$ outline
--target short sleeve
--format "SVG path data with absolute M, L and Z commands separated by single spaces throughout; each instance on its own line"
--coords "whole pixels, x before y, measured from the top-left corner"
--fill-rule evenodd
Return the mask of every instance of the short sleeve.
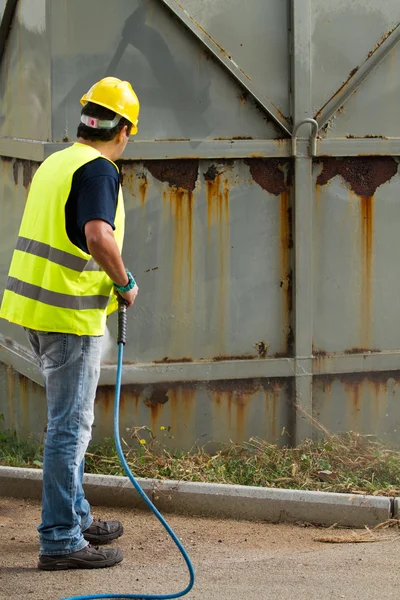
M 77 195 L 77 225 L 83 235 L 85 224 L 91 220 L 100 219 L 110 224 L 113 229 L 115 229 L 114 223 L 117 206 L 119 181 L 114 175 L 114 173 L 106 172 L 103 175 L 99 169 L 87 168 L 81 177 L 81 181 Z M 115 172 L 115 169 L 111 163 L 110 165 Z
M 119 174 L 115 166 L 105 158 L 100 157 L 86 164 L 74 173 L 70 194 L 65 207 L 66 225 L 67 234 L 71 242 L 88 254 L 87 244 L 84 230 L 86 223 L 92 220 L 104 220 L 115 230 L 115 220 L 120 182 Z

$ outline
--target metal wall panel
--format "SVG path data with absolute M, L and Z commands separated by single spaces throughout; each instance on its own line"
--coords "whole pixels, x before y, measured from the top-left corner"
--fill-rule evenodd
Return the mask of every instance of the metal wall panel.
M 371 74 L 352 95 L 343 107 L 336 114 L 327 130 L 327 137 L 346 137 L 350 138 L 357 137 L 400 137 L 400 50 L 397 45 L 384 59 Z
M 42 140 L 49 140 L 51 136 L 50 75 L 50 53 L 46 22 L 46 0 L 20 0 L 11 30 L 9 35 L 6 49 L 0 69 L 0 136 Z
M 49 6 L 52 29 L 52 57 L 53 139 L 58 141 L 74 137 L 79 119 L 79 99 L 92 83 L 107 75 L 111 75 L 131 81 L 142 103 L 138 140 L 262 138 L 281 137 L 274 124 L 268 121 L 252 100 L 215 61 L 203 51 L 202 45 L 187 32 L 158 0 L 119 0 L 111 5 L 108 0 L 85 0 L 85 13 L 89 18 L 82 18 L 82 3 L 78 0 L 53 0 Z
M 319 376 L 314 379 L 313 392 L 313 416 L 327 431 L 343 433 L 347 431 L 358 432 L 363 435 L 370 435 L 374 439 L 378 439 L 393 447 L 399 447 L 400 419 L 400 383 L 398 371 L 356 375 L 352 374 L 345 374 L 338 376 Z M 324 437 L 327 433 L 321 428 L 316 428 L 314 433 L 315 437 Z
M 211 452 L 222 444 L 233 442 L 241 443 L 249 440 L 249 434 L 280 444 L 290 443 L 293 436 L 294 417 L 292 400 L 292 381 L 278 378 L 259 380 L 248 379 L 231 382 L 191 382 L 183 384 L 152 384 L 145 386 L 132 385 L 124 387 L 121 402 L 121 419 L 128 428 L 148 424 L 157 440 L 168 447 L 189 450 L 206 445 L 207 450 Z M 104 386 L 98 389 L 96 404 L 96 426 L 94 430 L 95 439 L 101 439 L 112 434 L 113 410 L 112 399 L 115 388 Z M 170 428 L 168 435 L 161 432 L 161 426 Z M 128 442 L 129 434 L 125 433 Z
M 39 440 L 43 440 L 46 421 L 46 402 L 44 388 L 30 379 L 23 376 L 10 367 L 0 362 L 0 396 L 1 400 L 0 411 L 4 418 L 4 423 L 5 427 L 18 432 L 24 438 L 32 436 Z
M 201 0 L 85 0 L 21 0 L 0 70 L 1 96 L 0 153 L 10 157 L 1 159 L 0 208 L 11 217 L 0 224 L 0 290 L 4 283 L 29 184 L 37 163 L 73 139 L 79 118 L 79 99 L 93 82 L 109 73 L 132 81 L 142 101 L 139 136 L 129 144 L 121 164 L 127 210 L 127 227 L 124 258 L 139 280 L 140 295 L 129 317 L 129 339 L 123 376 L 122 426 L 172 426 L 173 445 L 189 448 L 198 442 L 242 441 L 255 434 L 277 443 L 293 443 L 320 433 L 307 416 L 313 416 L 331 431 L 354 429 L 396 442 L 400 341 L 397 311 L 400 290 L 396 273 L 400 250 L 397 232 L 400 179 L 399 80 L 400 5 L 397 0 L 338 0 L 331 5 L 323 0 Z M 26 430 L 24 410 L 33 431 L 41 427 L 22 398 L 44 399 L 39 375 L 21 328 L 0 324 L 0 361 L 7 364 L 0 373 L 0 411 L 6 415 L 6 425 Z M 97 402 L 96 440 L 111 433 L 111 409 L 116 366 L 115 321 L 112 316 Z M 48 144 L 18 138 L 51 139 Z M 19 409 L 9 410 L 11 397 Z M 284 426 L 288 437 L 279 435 Z
M 289 116 L 290 112 L 289 100 L 290 56 L 287 51 L 289 44 L 289 3 L 285 0 L 271 0 L 267 2 L 256 0 L 202 0 L 181 0 L 180 4 L 190 15 L 255 84 L 265 96 L 269 98 L 285 116 Z
M 132 266 L 141 285 L 141 293 L 131 317 L 132 342 L 127 346 L 127 360 L 137 362 L 221 359 L 231 357 L 248 358 L 288 354 L 291 350 L 291 236 L 290 163 L 282 159 L 249 159 L 245 161 L 148 161 L 144 163 L 126 163 L 122 165 L 127 215 L 127 225 L 124 255 L 127 264 Z M 115 333 L 115 322 L 110 319 L 111 330 Z
M 31 180 L 39 164 L 29 161 L 0 157 L 0 201 L 1 213 L 8 217 L 0 219 L 0 289 L 4 291 L 6 279 L 21 221 Z M 1 319 L 0 330 L 2 335 L 24 346 L 28 345 L 23 329 Z
M 292 380 L 274 378 L 269 379 L 249 379 L 232 382 L 191 382 L 183 384 L 157 384 L 124 386 L 121 397 L 120 423 L 124 439 L 128 444 L 132 442 L 129 433 L 133 428 L 148 425 L 159 443 L 172 449 L 189 450 L 206 445 L 208 452 L 230 442 L 241 443 L 248 440 L 250 430 L 253 435 L 280 445 L 290 443 L 293 437 L 294 418 L 292 398 Z M 0 362 L 0 407 L 6 427 L 18 431 L 22 437 L 31 436 L 40 440 L 44 440 L 46 419 L 46 404 L 44 388 L 11 368 Z M 103 386 L 98 388 L 95 406 L 95 422 L 92 434 L 93 443 L 98 443 L 113 435 L 113 408 L 114 386 Z M 140 436 L 146 438 L 147 434 L 144 430 Z M 161 427 L 167 431 L 162 433 Z
M 314 254 L 314 351 L 319 352 L 353 352 L 363 350 L 398 350 L 400 343 L 400 323 L 397 315 L 400 284 L 396 275 L 400 246 L 396 225 L 400 217 L 400 175 L 397 161 L 390 157 L 355 157 L 339 159 L 325 158 L 315 163 L 314 174 L 315 189 Z
M 373 0 L 335 0 L 335 2 L 326 2 L 326 0 L 312 0 L 312 96 L 313 114 L 317 113 L 341 87 L 348 79 L 350 74 L 362 64 L 379 43 L 399 22 L 399 7 L 398 0 L 387 0 L 380 2 Z

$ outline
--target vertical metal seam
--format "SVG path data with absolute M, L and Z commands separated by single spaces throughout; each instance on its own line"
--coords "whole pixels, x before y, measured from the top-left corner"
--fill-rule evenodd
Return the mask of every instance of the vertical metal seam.
M 313 320 L 312 301 L 312 161 L 309 147 L 305 153 L 303 144 L 302 152 L 293 156 L 294 166 L 294 272 L 294 300 L 295 398 L 296 407 L 295 444 L 312 435 L 312 427 L 310 418 L 312 414 L 312 358 L 307 358 L 312 355 Z M 312 72 L 311 51 L 311 0 L 291 0 L 292 22 L 292 71 L 293 115 L 294 132 L 300 124 L 312 116 L 311 87 Z

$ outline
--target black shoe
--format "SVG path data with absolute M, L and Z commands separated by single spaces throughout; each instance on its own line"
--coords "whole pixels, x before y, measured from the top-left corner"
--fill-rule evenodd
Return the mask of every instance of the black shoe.
M 122 524 L 118 521 L 108 521 L 94 520 L 89 528 L 83 531 L 83 535 L 86 540 L 92 544 L 99 545 L 104 544 L 119 537 L 123 534 L 123 528 Z
M 89 544 L 82 550 L 72 553 L 64 555 L 42 555 L 39 557 L 38 568 L 42 570 L 46 570 L 50 571 L 72 569 L 86 569 L 110 567 L 122 561 L 123 557 L 119 548 L 111 548 L 99 549 L 94 547 Z

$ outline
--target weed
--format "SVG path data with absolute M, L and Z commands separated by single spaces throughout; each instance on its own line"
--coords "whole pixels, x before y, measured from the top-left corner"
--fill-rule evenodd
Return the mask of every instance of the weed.
M 254 486 L 393 496 L 400 495 L 400 452 L 386 448 L 383 444 L 353 432 L 341 435 L 328 435 L 321 440 L 306 440 L 296 447 L 280 447 L 258 438 L 251 438 L 247 443 L 239 444 L 232 443 L 211 454 L 206 452 L 205 448 L 194 449 L 190 452 L 172 451 L 166 447 L 164 438 L 172 438 L 170 428 L 161 428 L 161 440 L 147 427 L 138 427 L 129 431 L 129 444 L 123 439 L 122 444 L 127 461 L 135 476 L 160 479 L 237 484 Z M 21 441 L 14 432 L 0 432 L 0 464 L 21 467 L 40 467 L 42 463 L 42 446 L 33 440 Z M 107 439 L 100 445 L 92 445 L 86 456 L 86 472 L 116 475 L 124 475 L 113 440 Z

